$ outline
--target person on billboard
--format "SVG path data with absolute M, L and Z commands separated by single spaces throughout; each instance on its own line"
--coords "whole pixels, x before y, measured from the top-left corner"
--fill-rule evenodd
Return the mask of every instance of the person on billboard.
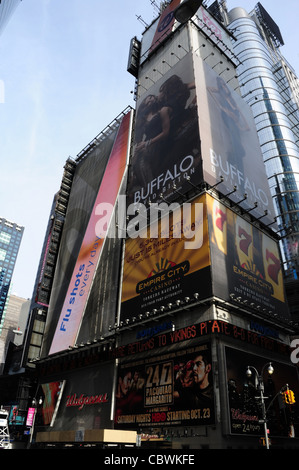
M 180 374 L 177 378 L 174 387 L 174 398 L 177 406 L 188 406 L 189 408 L 205 406 L 206 407 L 211 407 L 213 398 L 213 387 L 209 379 L 209 375 L 211 371 L 211 362 L 205 354 L 200 353 L 186 363 Z
M 194 119 L 194 103 L 186 108 L 186 105 L 191 94 L 190 90 L 196 88 L 194 83 L 187 84 L 183 82 L 179 76 L 173 75 L 164 82 L 160 87 L 158 95 L 150 94 L 143 100 L 139 107 L 136 120 L 135 137 L 135 144 L 134 157 L 137 164 L 138 161 L 138 172 L 142 180 L 144 185 L 154 177 L 155 172 L 167 167 L 167 161 L 169 156 L 179 151 L 177 145 L 184 132 L 189 129 L 188 124 L 193 123 Z M 186 145 L 188 144 L 184 138 L 183 146 L 183 150 L 187 155 Z M 175 139 L 176 143 L 174 148 Z
M 217 87 L 206 87 L 212 97 L 216 102 L 221 112 L 221 125 L 225 130 L 225 135 L 222 136 L 225 143 L 228 142 L 227 149 L 227 161 L 235 166 L 243 175 L 243 159 L 246 154 L 246 152 L 242 142 L 242 133 L 251 130 L 243 114 L 237 104 L 229 88 L 224 80 L 219 75 L 216 79 Z
M 210 382 L 209 375 L 211 371 L 211 363 L 207 356 L 203 354 L 200 354 L 195 357 L 193 370 L 194 374 L 195 387 L 196 399 L 201 405 L 211 405 L 213 396 L 213 387 Z
M 136 411 L 142 406 L 143 400 L 143 391 L 145 380 L 141 375 L 139 370 L 134 370 L 134 372 L 128 370 L 123 377 L 119 376 L 118 380 L 118 384 L 116 393 L 117 411 L 118 415 L 123 414 L 129 411 L 131 412 Z
M 169 106 L 172 111 L 172 128 L 176 130 L 176 136 L 180 131 L 188 122 L 193 115 L 191 116 L 191 111 L 193 110 L 196 103 L 196 97 L 194 97 L 191 103 L 186 108 L 186 105 L 191 95 L 191 90 L 195 88 L 195 82 L 188 83 L 184 83 L 178 75 L 171 75 L 161 86 L 159 90 L 158 100 L 161 104 Z
M 151 94 L 146 97 L 139 106 L 138 114 L 136 119 L 135 138 L 135 145 L 134 154 L 136 169 L 135 173 L 141 184 L 145 186 L 147 182 L 152 180 L 154 171 L 153 159 L 156 153 L 160 156 L 160 152 L 165 153 L 169 147 L 167 140 L 169 136 L 170 130 L 171 109 L 167 106 L 160 106 L 157 96 Z

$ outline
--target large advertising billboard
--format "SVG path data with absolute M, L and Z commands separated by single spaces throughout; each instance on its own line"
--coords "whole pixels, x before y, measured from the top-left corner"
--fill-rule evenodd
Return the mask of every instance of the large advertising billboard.
M 214 295 L 225 300 L 238 299 L 246 304 L 272 314 L 287 315 L 288 311 L 285 296 L 279 248 L 277 242 L 209 194 L 206 194 L 195 199 L 192 203 L 191 207 L 202 206 L 202 211 L 195 220 L 195 210 L 190 224 L 197 228 L 194 233 L 199 234 L 202 241 L 196 249 L 186 249 L 186 239 L 182 229 L 187 222 L 182 223 L 180 233 L 174 233 L 176 216 L 171 213 L 165 220 L 170 229 L 168 237 L 151 238 L 149 229 L 135 239 L 129 238 L 126 242 L 123 272 L 121 315 L 123 321 L 141 313 L 150 312 L 187 297 L 194 299 L 194 294 L 200 300 Z M 160 219 L 158 233 L 163 235 L 163 218 Z M 184 203 L 179 213 L 182 217 Z
M 284 289 L 281 261 L 277 242 L 251 224 L 220 202 L 209 195 L 207 195 L 211 257 L 213 285 L 215 295 L 229 301 L 230 295 L 238 298 L 243 302 L 273 314 L 287 314 Z
M 154 357 L 130 364 L 124 364 L 119 367 L 117 387 L 115 394 L 116 398 L 115 413 L 115 427 L 120 428 L 127 428 L 134 429 L 158 426 L 169 426 L 184 425 L 188 426 L 214 424 L 214 395 L 210 344 L 203 344 L 188 348 L 174 351 L 164 355 Z
M 101 365 L 101 367 L 87 367 L 76 372 L 73 370 L 70 377 L 67 373 L 65 381 L 48 383 L 41 384 L 38 391 L 38 396 L 42 403 L 37 405 L 36 424 L 39 426 L 51 426 L 52 430 L 57 431 L 61 430 L 66 431 L 81 431 L 104 428 L 109 426 L 111 409 L 114 369 L 114 364 L 109 362 Z
M 126 243 L 124 260 L 121 305 L 121 319 L 125 321 L 139 314 L 166 306 L 186 297 L 194 298 L 196 292 L 198 300 L 212 296 L 211 286 L 210 263 L 207 218 L 205 196 L 200 196 L 190 206 L 190 219 L 184 215 L 184 205 L 174 212 L 169 211 L 169 216 L 162 217 L 158 222 L 158 238 L 151 237 L 150 229 L 136 238 L 127 238 Z M 187 244 L 191 242 L 191 246 Z
M 187 54 L 146 92 L 137 103 L 134 138 L 134 146 L 129 175 L 128 192 L 128 203 L 141 203 L 146 205 L 164 200 L 168 201 L 178 199 L 178 193 L 185 193 L 192 188 L 186 178 L 190 176 L 194 185 L 202 181 L 200 142 L 192 54 Z
M 272 223 L 275 215 L 264 163 L 258 139 L 256 128 L 250 106 L 208 65 L 194 53 L 194 64 L 196 80 L 196 91 L 198 102 L 199 125 L 200 129 L 204 180 L 211 185 L 217 184 L 217 189 L 236 203 L 240 202 L 242 207 L 256 217 L 264 217 L 263 222 Z M 220 183 L 222 177 L 224 182 Z
M 145 61 L 149 57 L 150 53 L 156 50 L 170 35 L 174 29 L 175 22 L 174 13 L 175 8 L 180 4 L 181 0 L 172 0 L 164 9 L 159 17 L 147 28 L 143 34 L 141 52 L 141 63 Z
M 130 141 L 131 113 L 127 113 L 122 119 L 105 171 L 89 220 L 65 298 L 49 353 L 50 354 L 66 349 L 75 344 L 85 307 L 93 281 L 97 266 L 102 250 L 105 237 L 97 234 L 97 224 L 99 217 L 97 214 L 97 207 L 101 204 L 108 204 L 114 207 L 119 191 L 127 166 L 128 153 Z M 110 221 L 113 215 L 110 214 Z M 107 223 L 109 227 L 109 219 Z
M 288 365 L 275 361 L 271 361 L 274 371 L 272 375 L 268 374 L 267 369 L 270 362 L 266 358 L 244 352 L 227 347 L 225 350 L 226 356 L 227 384 L 230 425 L 230 430 L 231 434 L 264 436 L 264 428 L 261 410 L 261 405 L 258 392 L 255 387 L 256 375 L 255 369 L 260 375 L 264 367 L 264 372 L 263 376 L 265 404 L 267 412 L 267 427 L 269 430 L 269 438 L 274 437 L 298 437 L 298 404 L 288 404 L 284 403 L 280 391 L 285 390 L 287 385 L 293 392 L 297 398 L 299 390 L 298 379 L 298 374 L 296 368 L 290 364 Z M 251 368 L 252 376 L 249 378 L 245 375 L 249 365 Z

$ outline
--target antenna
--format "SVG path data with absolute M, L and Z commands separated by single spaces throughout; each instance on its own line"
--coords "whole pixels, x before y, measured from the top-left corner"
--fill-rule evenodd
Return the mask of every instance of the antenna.
M 150 0 L 151 5 L 155 8 L 158 13 L 160 13 L 161 9 L 155 0 Z
M 136 14 L 137 19 L 146 27 L 148 27 L 148 25 L 143 19 L 140 14 L 139 16 L 137 15 Z

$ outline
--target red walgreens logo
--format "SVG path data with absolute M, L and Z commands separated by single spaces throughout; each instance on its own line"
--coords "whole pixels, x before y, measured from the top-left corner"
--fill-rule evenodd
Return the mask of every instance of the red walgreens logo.
M 67 396 L 67 398 L 66 407 L 70 407 L 73 406 L 78 407 L 79 410 L 83 410 L 81 409 L 86 405 L 92 405 L 102 403 L 107 403 L 108 401 L 108 394 L 106 393 L 94 396 L 87 396 L 83 394 L 81 394 L 77 399 L 77 395 L 75 394 Z

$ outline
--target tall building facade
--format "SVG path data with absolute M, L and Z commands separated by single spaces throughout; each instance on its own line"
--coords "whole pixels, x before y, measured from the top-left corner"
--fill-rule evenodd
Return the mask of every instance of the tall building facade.
M 259 1 L 252 12 L 247 12 L 241 6 L 228 11 L 229 1 L 214 2 L 219 17 L 234 35 L 233 50 L 240 61 L 237 71 L 242 95 L 252 109 L 268 178 L 271 194 L 273 198 L 278 226 L 278 232 L 281 238 L 280 244 L 283 261 L 284 275 L 291 295 L 290 302 L 292 311 L 298 315 L 298 303 L 296 309 L 296 298 L 298 302 L 298 286 L 297 283 L 299 267 L 298 261 L 299 223 L 299 150 L 298 146 L 299 138 L 299 81 L 296 72 L 281 53 L 281 47 L 285 44 L 279 27 Z
M 15 10 L 22 0 L 1 0 L 0 5 L 0 34 L 2 33 Z
M 233 48 L 234 32 L 225 28 L 216 10 L 201 6 L 191 20 L 180 24 L 173 15 L 181 0 L 164 1 L 160 15 L 145 30 L 141 39 L 132 38 L 127 69 L 136 77 L 136 110 L 126 109 L 79 153 L 72 163 L 71 185 L 64 201 L 64 214 L 49 283 L 46 274 L 51 242 L 50 220 L 41 260 L 32 319 L 28 333 L 29 343 L 38 347 L 25 355 L 37 378 L 34 399 L 37 404 L 33 441 L 39 446 L 93 446 L 136 444 L 149 448 L 256 448 L 265 440 L 265 417 L 256 396 L 256 372 L 261 374 L 266 391 L 267 423 L 273 447 L 290 448 L 298 445 L 298 407 L 280 402 L 278 398 L 286 383 L 298 395 L 298 372 L 290 357 L 290 336 L 293 332 L 284 292 L 283 273 L 278 244 L 280 240 L 273 223 L 276 212 L 251 108 L 242 98 L 237 73 L 241 61 Z M 34 324 L 42 310 L 43 326 Z M 252 377 L 245 376 L 249 365 Z
M 16 261 L 24 230 L 24 227 L 3 218 L 0 221 L 0 293 L 0 332 L 5 318 L 6 304 L 9 293 L 11 282 Z
M 15 295 L 10 295 L 7 303 L 5 320 L 4 323 L 3 332 L 0 338 L 0 369 L 2 374 L 2 368 L 6 360 L 6 355 L 11 341 L 15 346 L 20 346 L 23 342 L 23 334 L 29 311 L 29 307 L 30 301 L 27 299 L 21 298 Z M 19 332 L 16 335 L 15 332 Z

